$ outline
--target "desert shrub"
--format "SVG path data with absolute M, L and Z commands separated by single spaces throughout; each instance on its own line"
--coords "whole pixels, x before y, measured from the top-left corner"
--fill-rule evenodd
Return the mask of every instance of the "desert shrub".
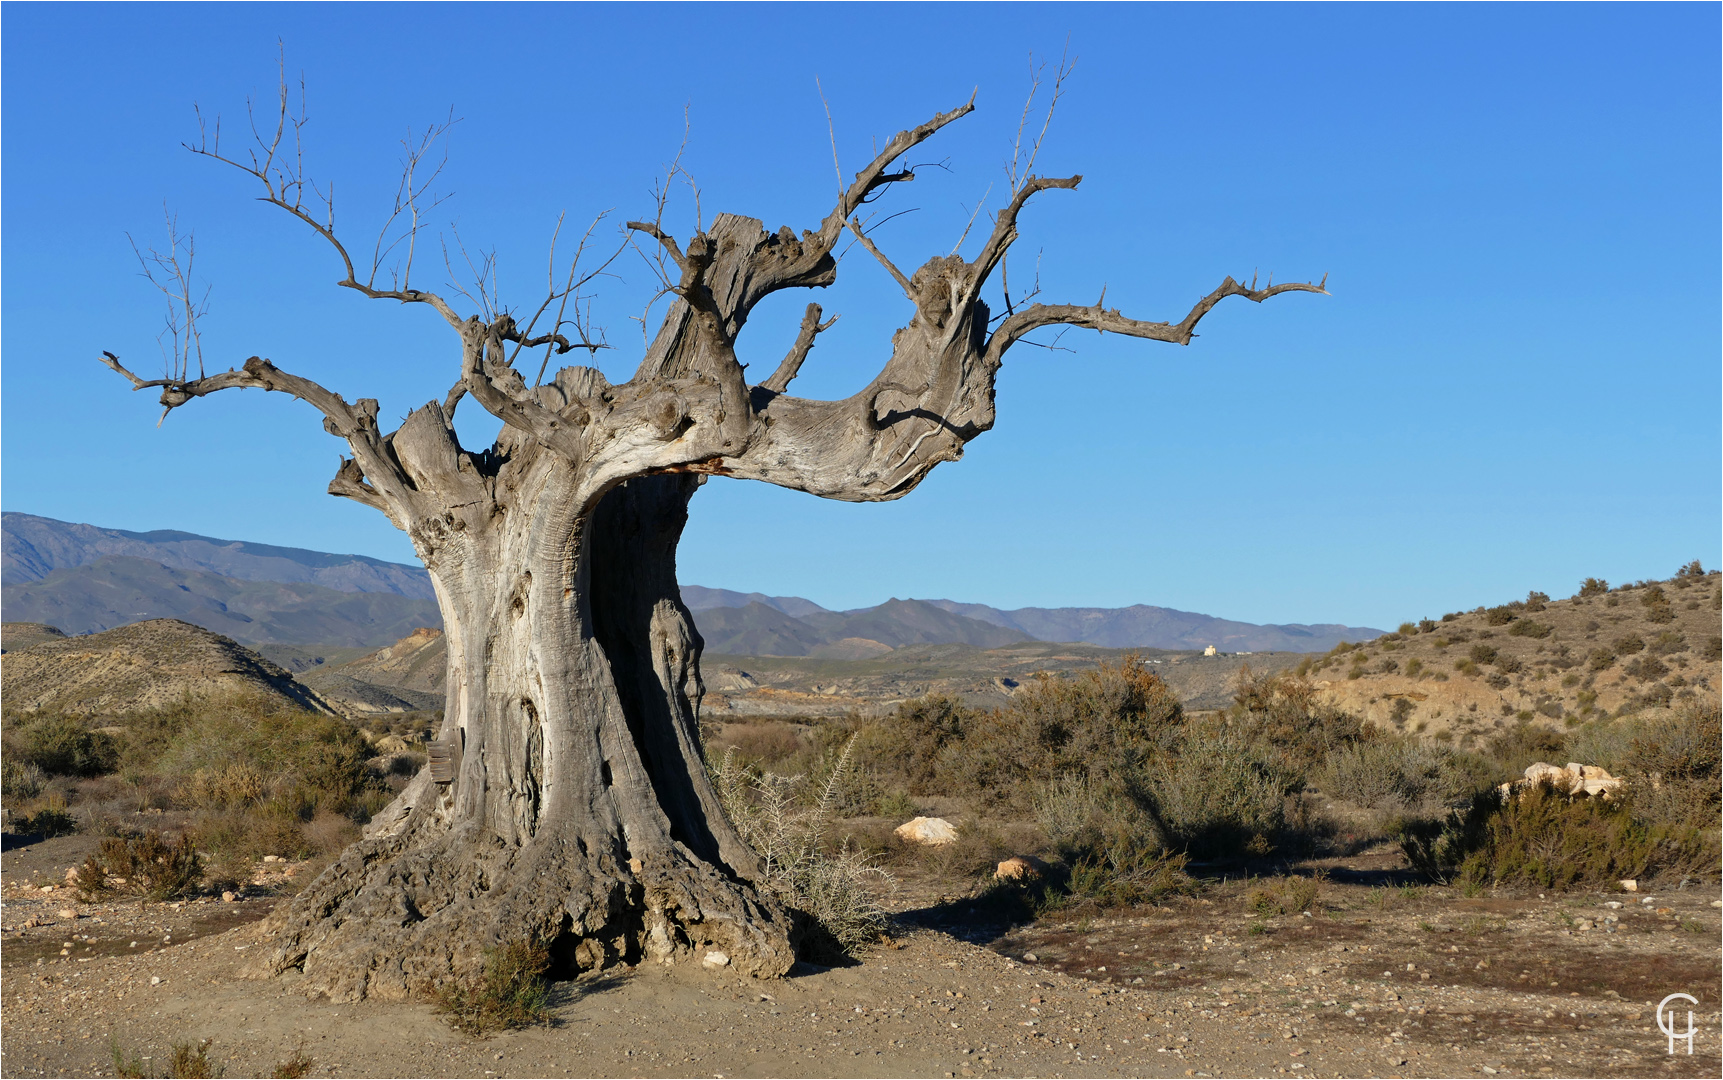
M 1720 805 L 1720 781 L 1723 777 L 1723 731 L 1718 706 L 1694 704 L 1673 713 L 1639 723 L 1620 762 L 1620 771 L 1630 784 L 1637 813 L 1650 823 L 1666 830 L 1666 859 L 1712 876 L 1718 872 L 1716 859 L 1706 862 L 1719 843 Z M 1683 851 L 1692 858 L 1683 860 Z
M 928 793 L 935 782 L 941 752 L 949 745 L 962 740 L 966 731 L 985 716 L 984 712 L 964 706 L 959 698 L 942 695 L 929 696 L 902 703 L 892 713 L 865 732 L 861 748 L 864 759 L 896 772 L 914 793 Z
M 1550 888 L 1597 887 L 1646 874 L 1656 842 L 1623 801 L 1564 796 L 1538 784 L 1508 799 L 1497 813 L 1490 816 L 1484 843 L 1464 859 L 1459 867 L 1461 879 L 1478 883 L 1542 886 Z
M 47 774 L 33 762 L 21 761 L 8 757 L 0 765 L 0 795 L 9 804 L 18 801 L 33 799 L 40 795 L 47 783 Z
M 471 985 L 452 982 L 439 989 L 435 996 L 436 1003 L 449 1023 L 467 1035 L 477 1037 L 499 1030 L 517 1029 L 548 1021 L 550 990 L 545 974 L 550 965 L 549 950 L 539 942 L 516 942 L 486 951 L 482 975 Z
M 871 856 L 845 838 L 833 846 L 827 836 L 835 804 L 849 771 L 857 737 L 852 735 L 822 781 L 812 786 L 803 775 L 785 777 L 742 764 L 734 750 L 727 751 L 714 771 L 715 787 L 726 812 L 742 836 L 761 858 L 764 884 L 813 924 L 804 946 L 821 954 L 849 953 L 879 938 L 887 918 L 869 885 L 892 882 Z
M 1566 752 L 1566 741 L 1562 734 L 1541 726 L 1522 722 L 1491 737 L 1487 747 L 1488 755 L 1498 762 L 1508 776 L 1521 776 L 1526 767 L 1537 761 L 1548 761 L 1558 763 Z
M 1314 909 L 1321 890 L 1322 879 L 1318 877 L 1287 876 L 1275 879 L 1264 879 L 1247 889 L 1244 899 L 1246 909 L 1253 914 L 1266 917 L 1280 915 L 1294 915 Z
M 1111 846 L 1142 847 L 1165 847 L 1167 839 L 1157 821 L 1141 800 L 1081 774 L 1064 774 L 1033 785 L 1033 807 L 1037 825 L 1064 857 L 1073 861 Z
M 1610 646 L 1616 656 L 1630 656 L 1638 653 L 1645 648 L 1645 642 L 1636 635 L 1625 635 L 1614 640 Z
M 1584 579 L 1576 596 L 1587 598 L 1607 594 L 1610 590 L 1609 583 L 1604 579 L 1593 577 L 1589 577 Z
M 1497 690 L 1504 690 L 1510 685 L 1511 681 L 1507 675 L 1498 671 L 1485 677 L 1486 684 Z M 1510 714 L 1513 710 L 1509 706 L 1503 706 Z
M 1589 671 L 1596 672 L 1606 670 L 1616 662 L 1616 655 L 1609 649 L 1600 647 L 1592 650 L 1588 657 L 1587 666 Z
M 1548 638 L 1553 631 L 1550 626 L 1528 619 L 1523 619 L 1513 622 L 1508 631 L 1508 635 L 1541 639 Z
M 1068 774 L 1082 775 L 1115 793 L 1135 791 L 1144 762 L 1176 745 L 1183 725 L 1184 709 L 1174 694 L 1139 658 L 1132 656 L 1068 678 L 1040 676 L 1022 688 L 1007 708 L 965 719 L 962 738 L 943 745 L 934 769 L 946 791 L 968 795 L 983 803 L 1029 809 L 1035 781 Z
M 766 720 L 752 723 L 735 723 L 726 725 L 722 738 L 714 741 L 714 746 L 720 753 L 732 746 L 747 761 L 771 767 L 782 767 L 783 763 L 799 754 L 805 748 L 795 725 L 777 721 Z
M 1469 651 L 1469 656 L 1476 664 L 1492 664 L 1497 658 L 1498 654 L 1496 648 L 1481 642 L 1473 645 Z
M 1669 668 L 1653 655 L 1646 655 L 1635 659 L 1623 668 L 1626 673 L 1643 681 L 1651 681 L 1668 674 Z
M 1436 621 L 1426 618 L 1419 619 L 1418 627 L 1419 633 L 1432 633 L 1438 624 Z
M 1456 671 L 1466 675 L 1473 675 L 1479 670 L 1476 662 L 1469 658 L 1463 658 L 1455 662 L 1454 667 Z
M 1124 907 L 1157 902 L 1175 894 L 1193 894 L 1196 890 L 1196 884 L 1185 871 L 1186 856 L 1169 852 L 1163 847 L 1119 836 L 1078 858 L 1071 868 L 1065 884 L 1068 901 L 1088 902 L 1107 907 Z
M 1505 674 L 1511 674 L 1520 672 L 1524 670 L 1524 665 L 1520 658 L 1510 653 L 1497 653 L 1493 663 L 1497 670 Z
M 1620 879 L 1644 876 L 1657 846 L 1650 830 L 1635 820 L 1625 801 L 1572 797 L 1554 792 L 1546 785 L 1535 785 L 1504 799 L 1492 791 L 1477 794 L 1469 805 L 1442 818 L 1403 822 L 1400 826 L 1401 848 L 1414 867 L 1440 882 L 1461 882 L 1472 885 L 1515 885 L 1557 889 L 1604 886 Z
M 1415 657 L 1407 661 L 1405 667 L 1405 674 L 1409 677 L 1415 677 L 1421 674 L 1424 668 L 1422 660 Z
M 1151 762 L 1145 778 L 1151 804 L 1171 846 L 1202 856 L 1239 853 L 1268 854 L 1286 830 L 1286 798 L 1300 786 L 1300 778 L 1273 750 L 1235 727 L 1209 724 L 1189 732 L 1175 754 Z
M 188 1042 L 175 1042 L 171 1047 L 169 1066 L 169 1076 L 181 1080 L 210 1080 L 224 1075 L 224 1069 L 210 1060 L 209 1052 L 214 1040 L 204 1039 L 195 1044 Z
M 302 1047 L 295 1049 L 292 1055 L 275 1065 L 270 1075 L 275 1080 L 299 1080 L 310 1075 L 315 1065 L 315 1059 L 306 1054 Z
M 39 835 L 49 838 L 72 834 L 78 831 L 79 825 L 77 818 L 67 810 L 65 800 L 51 796 L 43 805 L 14 817 L 14 829 L 22 835 Z
M 1723 635 L 1712 635 L 1708 640 L 1701 653 L 1701 659 L 1709 663 L 1715 663 L 1723 659 Z
M 1666 624 L 1674 621 L 1675 614 L 1671 605 L 1664 603 L 1652 606 L 1647 609 L 1646 617 L 1648 621 L 1654 624 Z
M 80 718 L 44 714 L 7 723 L 4 738 L 5 757 L 22 765 L 32 765 L 49 774 L 77 776 L 93 776 L 114 770 L 118 762 L 119 748 L 111 734 L 90 729 Z
M 1686 650 L 1686 641 L 1683 635 L 1678 632 L 1666 630 L 1661 632 L 1646 648 L 1653 654 L 1661 657 Z
M 190 830 L 199 847 L 219 859 L 230 871 L 270 854 L 289 859 L 301 859 L 313 853 L 300 816 L 295 807 L 279 801 L 273 801 L 263 807 L 248 809 L 208 810 L 197 813 Z
M 1695 559 L 1679 568 L 1675 576 L 1678 582 L 1684 584 L 1705 577 L 1706 573 L 1700 560 Z
M 1549 595 L 1532 589 L 1524 603 L 1524 610 L 1531 613 L 1539 612 L 1545 610 L 1550 599 Z
M 1511 605 L 1501 605 L 1487 609 L 1485 613 L 1486 623 L 1491 626 L 1500 626 L 1509 624 L 1519 617 L 1517 613 Z
M 78 887 L 81 894 L 92 898 L 110 890 L 161 900 L 189 895 L 203 878 L 204 870 L 194 843 L 189 837 L 170 837 L 151 829 L 140 836 L 104 838 L 96 853 L 91 854 L 79 870 Z
M 1405 738 L 1379 738 L 1341 749 L 1328 757 L 1314 777 L 1321 792 L 1378 810 L 1402 810 L 1424 804 L 1447 802 L 1489 785 L 1495 774 L 1480 758 Z
M 1282 766 L 1299 775 L 1317 766 L 1330 752 L 1368 736 L 1361 719 L 1321 700 L 1319 690 L 1310 682 L 1285 672 L 1253 677 L 1246 671 L 1225 718 L 1227 727 L 1242 738 L 1256 743 L 1281 760 Z
M 1398 626 L 1397 633 L 1402 636 L 1409 636 L 1418 632 L 1418 627 L 1413 622 L 1403 622 Z

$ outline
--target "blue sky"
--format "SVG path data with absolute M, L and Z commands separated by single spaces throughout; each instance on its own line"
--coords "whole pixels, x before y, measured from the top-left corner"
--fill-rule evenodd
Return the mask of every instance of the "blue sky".
M 1716 5 L 722 6 L 11 5 L 3 22 L 3 506 L 131 530 L 158 528 L 411 560 L 411 546 L 379 514 L 323 494 L 340 449 L 307 406 L 273 395 L 228 393 L 192 404 L 155 428 L 159 410 L 94 361 L 103 348 L 153 371 L 160 311 L 126 240 L 160 243 L 164 205 L 195 232 L 211 303 L 203 346 L 216 368 L 258 353 L 352 397 L 378 396 L 386 420 L 445 392 L 457 369 L 450 333 L 431 315 L 333 289 L 337 265 L 301 226 L 254 200 L 241 175 L 187 153 L 195 102 L 237 135 L 247 97 L 273 95 L 277 39 L 308 86 L 310 171 L 334 182 L 355 237 L 386 208 L 405 131 L 456 114 L 441 224 L 499 253 L 505 299 L 533 303 L 555 217 L 638 216 L 690 122 L 685 164 L 701 186 L 701 206 L 808 228 L 829 210 L 835 184 L 822 85 L 846 177 L 894 132 L 979 93 L 977 109 L 917 155 L 947 164 L 895 192 L 879 242 L 901 265 L 949 250 L 979 197 L 997 207 L 1032 56 L 1080 58 L 1039 163 L 1046 174 L 1084 173 L 1079 193 L 1046 192 L 1025 216 L 1019 264 L 1038 253 L 1045 299 L 1116 303 L 1137 317 L 1176 319 L 1227 274 L 1330 279 L 1332 294 L 1222 304 L 1190 348 L 1072 333 L 1069 353 L 1018 347 L 1001 374 L 997 427 L 899 503 L 851 506 L 739 481 L 713 481 L 698 495 L 681 555 L 682 580 L 858 607 L 898 595 L 1037 606 L 1159 604 L 1254 621 L 1391 624 L 1540 590 L 1564 597 L 1587 575 L 1632 580 L 1719 558 L 1719 10 Z M 796 387 L 803 396 L 846 396 L 878 370 L 907 303 L 859 250 L 818 300 L 842 321 L 818 346 Z M 599 362 L 618 381 L 633 369 L 650 274 L 626 258 L 594 308 L 616 348 Z M 756 314 L 741 345 L 768 372 L 793 337 L 804 296 L 778 296 Z M 467 408 L 462 438 L 481 446 L 494 434 Z M 695 208 L 683 197 L 666 220 L 685 236 Z

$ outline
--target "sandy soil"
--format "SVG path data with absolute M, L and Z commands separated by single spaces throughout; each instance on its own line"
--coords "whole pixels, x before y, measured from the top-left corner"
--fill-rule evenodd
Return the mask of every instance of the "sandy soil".
M 212 1039 L 211 1058 L 231 1076 L 266 1076 L 298 1050 L 313 1058 L 312 1076 L 1569 1076 L 1718 1076 L 1719 913 L 1709 886 L 1636 894 L 1464 898 L 1442 890 L 1376 888 L 1370 867 L 1338 863 L 1313 913 L 1260 918 L 1245 911 L 1241 883 L 1152 909 L 1010 927 L 964 897 L 930 897 L 906 888 L 900 936 L 851 968 L 800 967 L 782 981 L 748 981 L 690 964 L 632 969 L 558 987 L 551 1025 L 485 1039 L 463 1038 L 425 1005 L 336 1005 L 304 996 L 291 976 L 259 983 L 238 974 L 259 920 L 277 900 L 269 895 L 176 904 L 77 903 L 61 888 L 45 894 L 22 883 L 62 879 L 79 837 L 4 855 L 0 1067 L 7 1076 L 113 1076 L 111 1040 L 162 1074 L 172 1043 Z M 1669 1056 L 1651 1017 L 1657 1001 L 1677 989 L 1698 996 L 1696 1054 Z

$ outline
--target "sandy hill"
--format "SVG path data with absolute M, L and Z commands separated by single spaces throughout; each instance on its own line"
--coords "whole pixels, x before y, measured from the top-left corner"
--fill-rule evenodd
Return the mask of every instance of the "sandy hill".
M 57 627 L 43 623 L 29 622 L 7 622 L 0 625 L 0 653 L 16 652 L 44 642 L 64 639 L 66 635 Z
M 1357 646 L 1343 644 L 1305 667 L 1330 700 L 1379 724 L 1464 741 L 1521 721 L 1561 727 L 1600 717 L 1665 706 L 1694 698 L 1719 700 L 1721 639 L 1719 633 L 1720 576 L 1714 572 L 1611 588 L 1602 582 L 1591 582 L 1572 598 L 1556 601 L 1534 592 L 1525 600 L 1421 621 Z
M 4 666 L 4 698 L 7 709 L 25 712 L 48 710 L 83 714 L 120 713 L 172 704 L 187 696 L 253 693 L 275 698 L 297 707 L 328 713 L 336 711 L 320 695 L 294 680 L 290 673 L 230 639 L 179 620 L 157 619 L 80 637 L 52 637 L 16 651 L 8 649 Z
M 351 715 L 442 709 L 447 659 L 442 630 L 420 627 L 394 644 L 341 664 L 313 668 L 300 678 Z

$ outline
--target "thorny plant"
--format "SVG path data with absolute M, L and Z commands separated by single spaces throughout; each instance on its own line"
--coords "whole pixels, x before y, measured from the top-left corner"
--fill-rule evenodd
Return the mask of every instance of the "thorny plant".
M 827 851 L 828 828 L 852 768 L 852 753 L 856 736 L 851 737 L 837 756 L 811 804 L 803 802 L 810 785 L 806 774 L 785 776 L 740 764 L 734 747 L 727 749 L 713 777 L 721 802 L 738 831 L 760 857 L 765 884 L 790 905 L 808 914 L 846 953 L 877 940 L 887 924 L 886 913 L 875 899 L 869 883 L 893 884 L 894 879 L 848 837 Z

